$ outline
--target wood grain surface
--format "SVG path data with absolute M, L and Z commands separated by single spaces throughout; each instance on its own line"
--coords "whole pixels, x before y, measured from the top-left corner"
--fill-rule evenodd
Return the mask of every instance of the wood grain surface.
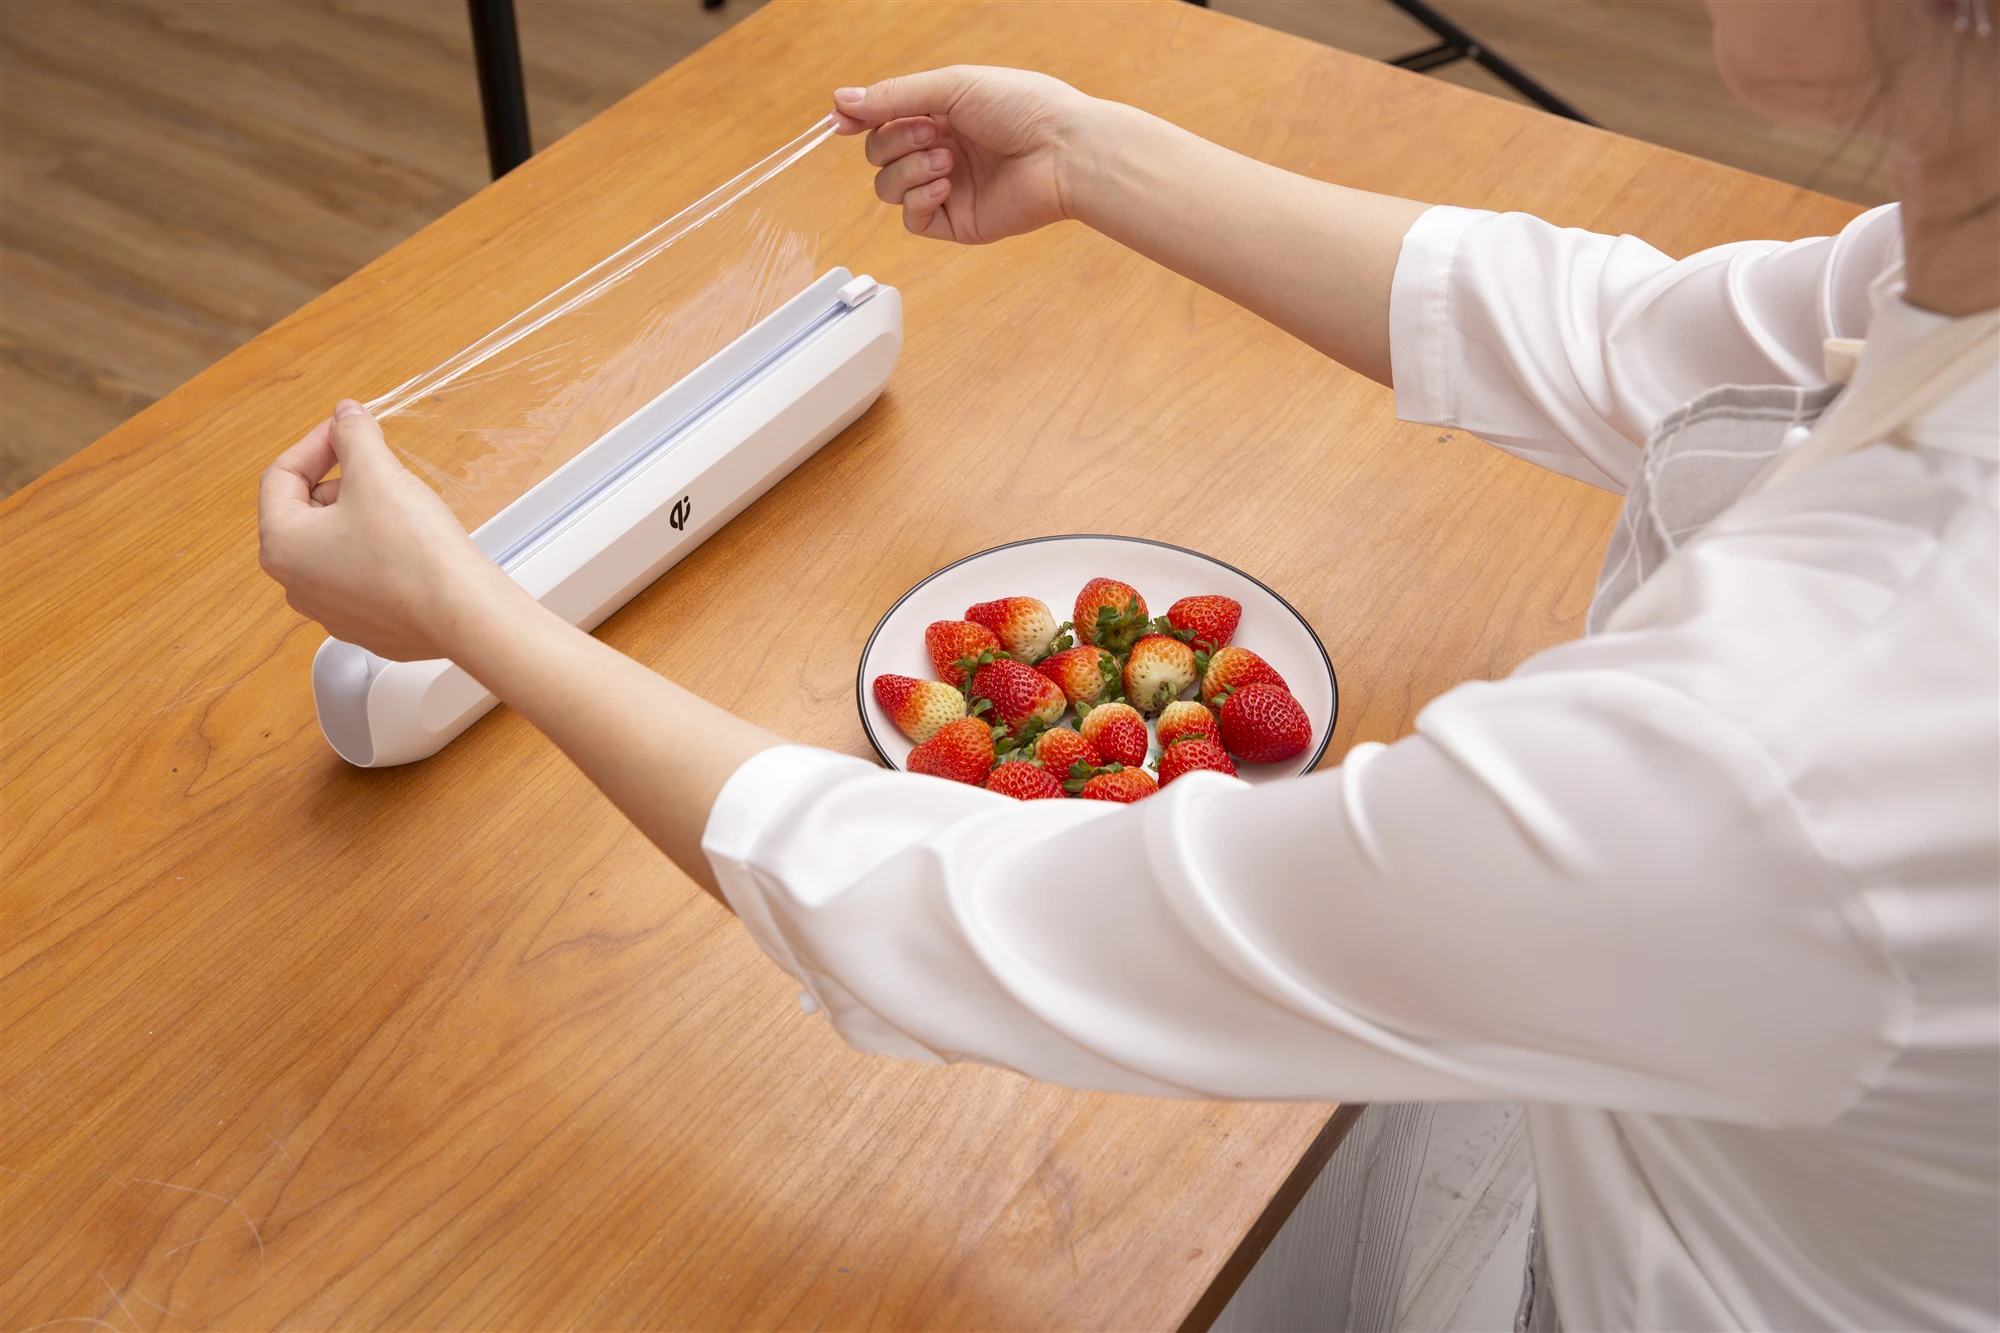
M 929 1068 L 851 1054 L 721 910 L 672 870 L 542 738 L 504 709 L 424 764 L 376 773 L 344 767 L 316 731 L 306 672 L 322 632 L 295 616 L 255 566 L 254 478 L 342 393 L 371 394 L 431 362 L 812 121 L 832 86 L 958 59 L 1035 65 L 1284 166 L 1346 183 L 1645 235 L 1668 250 L 1837 227 L 1854 207 L 1570 124 L 1179 3 L 770 6 L 1 505 L 0 851 L 0 1324 L 10 1328 L 1167 1328 L 1189 1315 L 1329 1119 L 1328 1106 L 1196 1103 L 1073 1093 L 986 1068 Z M 1423 702 L 1465 677 L 1492 677 L 1578 629 L 1615 501 L 1450 432 L 1395 423 L 1390 396 L 1217 299 L 1073 225 L 977 251 L 904 239 L 861 192 L 826 204 L 868 234 L 906 300 L 908 345 L 887 395 L 865 418 L 601 629 L 610 643 L 761 723 L 805 741 L 866 753 L 851 699 L 857 650 L 885 607 L 938 565 L 999 541 L 1059 531 L 1131 532 L 1206 550 L 1267 580 L 1310 617 L 1341 672 L 1343 706 L 1330 763 L 1356 741 L 1400 735 Z

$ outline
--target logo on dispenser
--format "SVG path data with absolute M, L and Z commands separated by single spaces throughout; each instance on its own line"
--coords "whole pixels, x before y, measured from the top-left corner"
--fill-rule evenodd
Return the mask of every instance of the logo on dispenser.
M 673 508 L 670 514 L 670 524 L 677 531 L 684 530 L 691 513 L 691 499 L 684 496 Z

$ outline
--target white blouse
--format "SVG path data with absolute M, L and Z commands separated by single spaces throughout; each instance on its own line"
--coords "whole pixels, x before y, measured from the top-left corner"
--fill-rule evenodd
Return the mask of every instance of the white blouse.
M 1537 655 L 1505 681 L 1466 683 L 1428 705 L 1404 741 L 1355 746 L 1341 766 L 1263 788 L 1195 772 L 1143 803 L 1027 802 L 800 746 L 756 755 L 725 786 L 703 842 L 727 897 L 759 943 L 858 1049 L 923 1059 L 975 1059 L 1069 1086 L 1213 1098 L 1526 1100 L 1556 1302 L 1566 1328 L 1993 1327 L 2000 1315 L 2000 522 L 2000 369 L 1987 372 L 1904 432 L 1914 447 L 1869 447 L 1736 503 L 1642 582 L 1603 633 Z M 1719 383 L 1820 385 L 1823 339 L 1867 337 L 1856 381 L 1939 322 L 1876 280 L 1900 258 L 1894 208 L 1868 213 L 1832 239 L 1731 244 L 1675 262 L 1637 240 L 1559 229 L 1527 216 L 1433 208 L 1404 239 L 1390 319 L 1399 416 L 1463 429 L 1558 472 L 1622 490 L 1655 421 Z M 1083 893 L 1048 866 L 1113 866 Z

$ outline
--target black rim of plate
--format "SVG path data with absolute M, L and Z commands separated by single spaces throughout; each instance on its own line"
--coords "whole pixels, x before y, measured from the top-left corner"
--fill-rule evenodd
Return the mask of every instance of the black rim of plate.
M 902 594 L 882 615 L 865 643 L 857 664 L 855 694 L 858 715 L 868 742 L 882 763 L 893 771 L 905 771 L 881 746 L 869 717 L 866 672 L 874 643 L 900 606 L 933 581 L 961 565 L 1004 550 L 1052 542 L 1083 540 L 1109 540 L 1156 547 L 1185 554 L 1228 570 L 1256 585 L 1295 618 L 1319 654 L 1331 687 L 1332 707 L 1325 733 L 1299 775 L 1314 771 L 1328 748 L 1338 719 L 1340 703 L 1337 674 L 1325 647 L 1309 622 L 1290 602 L 1261 580 L 1226 562 L 1205 553 L 1158 540 L 1115 534 L 1055 534 L 1005 543 L 970 554 L 934 571 Z

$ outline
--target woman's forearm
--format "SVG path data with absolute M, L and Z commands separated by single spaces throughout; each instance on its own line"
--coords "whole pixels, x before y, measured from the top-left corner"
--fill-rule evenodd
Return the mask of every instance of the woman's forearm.
M 1389 297 L 1402 238 L 1428 205 L 1312 180 L 1242 156 L 1127 105 L 1094 100 L 1070 134 L 1064 156 L 1064 206 L 1072 217 L 1266 318 L 1325 354 L 1385 384 L 1390 383 Z
M 752 755 L 783 742 L 781 738 L 706 701 L 560 619 L 495 569 L 494 577 L 473 577 L 453 606 L 445 636 L 452 659 L 554 741 L 648 838 L 704 889 L 722 899 L 700 842 L 713 804 L 729 777 Z

